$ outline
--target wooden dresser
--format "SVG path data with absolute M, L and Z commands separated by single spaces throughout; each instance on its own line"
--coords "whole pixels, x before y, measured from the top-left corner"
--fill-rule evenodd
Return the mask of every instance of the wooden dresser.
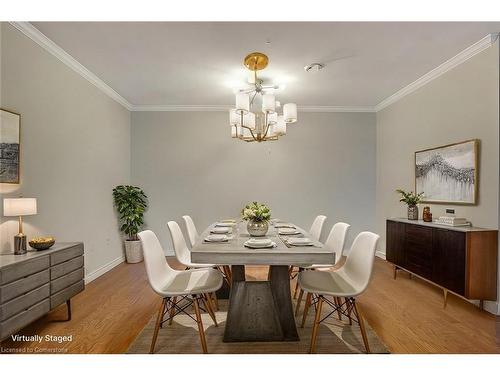
M 396 278 L 397 270 L 402 269 L 429 281 L 443 288 L 444 294 L 444 306 L 446 306 L 446 298 L 449 291 L 466 299 L 479 300 L 482 308 L 484 300 L 497 301 L 497 273 L 498 231 L 494 230 L 472 227 L 453 227 L 426 222 L 403 219 L 389 219 L 386 223 L 386 259 L 394 265 L 394 278 Z
M 57 243 L 49 249 L 44 251 L 31 251 L 23 255 L 0 255 L 0 341 L 4 339 L 63 303 L 67 304 L 69 321 L 71 317 L 71 311 L 70 298 L 82 291 L 84 287 L 84 250 L 83 243 L 76 242 L 74 243 Z

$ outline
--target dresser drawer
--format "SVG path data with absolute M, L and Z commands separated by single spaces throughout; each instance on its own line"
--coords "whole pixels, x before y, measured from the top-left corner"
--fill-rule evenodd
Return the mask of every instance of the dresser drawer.
M 49 269 L 37 273 L 23 278 L 8 284 L 0 286 L 0 303 L 4 304 L 3 303 L 14 298 L 24 294 L 43 285 L 50 282 L 50 273 Z
M 57 279 L 51 281 L 50 290 L 52 295 L 71 285 L 76 283 L 84 278 L 84 268 L 80 268 L 76 270 Z
M 83 268 L 84 262 L 83 256 L 79 256 L 79 257 L 71 259 L 71 260 L 61 263 L 51 267 L 51 275 L 50 273 L 51 280 L 54 280 L 75 270 L 79 268 Z
M 0 285 L 3 285 L 41 271 L 49 268 L 49 256 L 43 256 L 37 258 L 6 267 L 0 270 Z
M 0 323 L 0 340 L 3 339 L 16 332 L 25 326 L 44 315 L 50 311 L 50 302 L 48 298 L 18 314 L 11 317 L 11 318 Z
M 413 225 L 406 224 L 406 237 L 407 241 L 410 241 L 415 244 L 420 245 L 424 247 L 428 247 L 432 245 L 432 228 L 417 225 Z
M 49 284 L 46 284 L 25 294 L 21 296 L 15 298 L 1 305 L 0 306 L 0 321 L 6 320 L 14 315 L 19 313 L 45 299 L 49 298 L 50 294 L 50 288 Z
M 65 262 L 69 260 L 77 257 L 83 255 L 84 251 L 83 249 L 83 245 L 79 244 L 70 248 L 56 252 L 50 255 L 50 265 L 52 266 Z
M 66 288 L 55 294 L 51 295 L 50 302 L 50 308 L 53 309 L 66 301 L 75 295 L 84 290 L 84 281 L 82 280 Z

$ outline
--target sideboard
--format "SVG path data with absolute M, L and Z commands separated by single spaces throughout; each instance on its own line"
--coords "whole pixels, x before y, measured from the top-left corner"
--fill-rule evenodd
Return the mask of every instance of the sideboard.
M 394 279 L 398 269 L 402 269 L 410 273 L 433 283 L 443 289 L 444 295 L 444 308 L 446 305 L 448 292 L 470 300 L 479 300 L 482 309 L 484 300 L 497 301 L 497 267 L 498 245 L 498 231 L 494 230 L 474 227 L 452 227 L 418 220 L 398 219 L 388 219 L 386 223 L 386 259 L 394 265 Z
M 63 303 L 67 304 L 68 320 L 71 320 L 71 306 L 70 299 L 84 289 L 84 248 L 82 242 L 57 243 L 47 250 L 41 251 L 31 251 L 22 255 L 0 255 L 0 341 L 4 339 Z

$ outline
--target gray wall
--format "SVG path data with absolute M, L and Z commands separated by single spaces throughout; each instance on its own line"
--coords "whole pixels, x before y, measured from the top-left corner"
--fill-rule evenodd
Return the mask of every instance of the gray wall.
M 65 65 L 8 24 L 2 23 L 1 88 L 1 107 L 21 114 L 21 185 L 0 184 L 1 198 L 20 195 L 38 198 L 38 215 L 26 218 L 25 231 L 29 238 L 35 235 L 52 235 L 61 241 L 85 241 L 86 273 L 90 273 L 111 261 L 123 255 L 122 245 L 112 204 L 111 191 L 115 185 L 130 182 L 130 116 L 129 112 Z M 17 222 L 1 215 L 0 220 L 0 252 L 11 252 L 12 237 L 17 231 Z
M 499 60 L 498 43 L 397 102 L 377 113 L 377 151 L 376 230 L 383 235 L 379 250 L 385 253 L 385 219 L 391 217 L 401 217 L 406 215 L 406 207 L 398 201 L 398 195 L 393 191 L 397 188 L 414 190 L 414 151 L 475 138 L 480 139 L 479 186 L 479 204 L 472 206 L 468 205 L 458 206 L 449 204 L 429 205 L 434 216 L 444 215 L 445 208 L 452 207 L 456 209 L 456 215 L 470 219 L 474 225 L 491 228 L 498 228 L 499 154 Z
M 274 217 L 290 220 L 308 229 L 317 214 L 326 214 L 329 219 L 325 236 L 335 221 L 346 221 L 352 225 L 351 236 L 360 231 L 374 228 L 375 203 L 375 115 L 364 113 L 299 113 L 299 123 L 289 126 L 287 135 L 276 142 L 246 143 L 231 138 L 227 112 L 133 112 L 132 117 L 132 182 L 143 187 L 150 199 L 150 208 L 146 216 L 146 225 L 156 232 L 167 250 L 172 249 L 166 225 L 168 220 L 181 221 L 182 214 L 190 214 L 200 231 L 217 219 L 237 216 L 245 203 L 254 200 L 266 202 L 270 205 Z

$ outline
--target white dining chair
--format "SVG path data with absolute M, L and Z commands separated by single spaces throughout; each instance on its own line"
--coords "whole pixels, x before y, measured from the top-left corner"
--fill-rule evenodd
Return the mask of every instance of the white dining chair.
M 350 225 L 342 222 L 338 222 L 333 226 L 325 243 L 324 248 L 329 250 L 334 255 L 333 258 L 335 263 L 331 264 L 321 264 L 299 265 L 299 270 L 301 271 L 309 269 L 327 269 L 332 267 L 339 262 L 342 257 L 344 248 L 345 242 Z M 300 287 L 298 281 L 296 284 L 295 290 L 300 289 L 300 290 L 296 305 L 295 316 L 298 315 L 304 291 Z M 341 315 L 339 311 L 339 319 L 341 319 Z
M 316 312 L 312 332 L 309 352 L 314 354 L 319 324 L 336 311 L 348 317 L 350 325 L 354 319 L 359 325 L 366 352 L 370 353 L 363 317 L 356 303 L 355 298 L 364 292 L 368 286 L 372 273 L 376 247 L 380 235 L 369 232 L 362 232 L 355 238 L 344 265 L 335 271 L 329 271 L 307 270 L 300 273 L 298 277 L 298 282 L 301 289 L 307 293 L 301 328 L 304 327 L 308 310 L 311 304 L 315 305 Z M 323 302 L 332 307 L 332 311 L 322 318 L 321 315 Z M 338 299 L 344 298 L 344 302 L 340 305 L 327 299 L 326 296 L 331 296 Z
M 327 217 L 323 215 L 318 215 L 314 220 L 309 231 L 311 238 L 317 241 L 321 240 L 320 239 L 324 223 L 326 221 Z
M 197 242 L 199 238 L 199 234 L 194 223 L 192 219 L 189 215 L 184 215 L 182 217 L 184 221 L 186 228 L 191 247 Z
M 153 354 L 160 327 L 168 321 L 171 326 L 174 317 L 183 312 L 197 322 L 198 329 L 203 353 L 207 353 L 207 348 L 203 325 L 200 312 L 202 303 L 214 322 L 215 326 L 218 326 L 211 300 L 208 296 L 216 291 L 222 286 L 223 280 L 222 274 L 218 270 L 209 268 L 201 269 L 193 269 L 181 271 L 172 269 L 167 263 L 163 249 L 156 235 L 151 230 L 145 230 L 138 234 L 142 246 L 147 275 L 151 287 L 162 299 L 156 322 L 150 350 Z M 187 308 L 192 305 L 194 306 L 195 318 L 187 312 Z
M 215 268 L 219 269 L 219 267 L 213 264 L 205 264 L 195 263 L 191 261 L 191 253 L 187 246 L 184 236 L 179 225 L 174 221 L 169 221 L 167 225 L 169 229 L 174 248 L 174 252 L 177 260 L 188 269 L 195 268 Z M 223 266 L 223 269 L 219 271 L 222 272 L 224 278 L 229 286 L 231 286 L 231 274 L 229 266 Z M 218 310 L 218 303 L 216 298 L 214 294 L 214 302 Z

